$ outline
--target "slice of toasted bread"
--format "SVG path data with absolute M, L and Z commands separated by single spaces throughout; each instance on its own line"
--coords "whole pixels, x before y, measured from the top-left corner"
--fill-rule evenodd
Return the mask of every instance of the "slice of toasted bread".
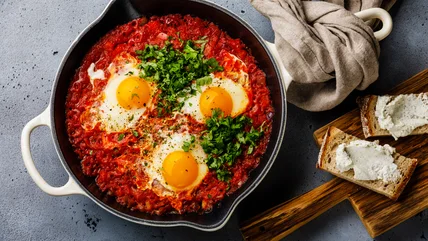
M 374 95 L 370 95 L 366 96 L 357 98 L 357 102 L 360 108 L 360 112 L 363 131 L 364 135 L 366 138 L 374 136 L 391 136 L 389 131 L 381 128 L 377 119 L 375 115 L 376 106 L 378 98 L 378 96 Z M 427 134 L 428 132 L 428 125 L 424 125 L 415 129 L 410 135 L 414 135 Z
M 397 166 L 401 174 L 401 179 L 393 183 L 386 183 L 381 180 L 367 181 L 354 179 L 354 173 L 353 169 L 345 172 L 340 172 L 336 167 L 336 150 L 339 145 L 343 143 L 348 144 L 352 141 L 359 140 L 358 138 L 348 134 L 335 127 L 329 127 L 324 137 L 323 143 L 320 150 L 317 168 L 327 171 L 334 175 L 359 185 L 386 196 L 396 201 L 408 182 L 417 165 L 417 160 L 415 159 L 407 158 L 397 153 L 394 154 L 394 162 Z

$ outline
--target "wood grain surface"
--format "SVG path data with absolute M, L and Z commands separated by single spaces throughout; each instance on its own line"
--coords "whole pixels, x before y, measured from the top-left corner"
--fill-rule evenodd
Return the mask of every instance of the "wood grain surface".
M 418 213 L 428 208 L 428 135 L 423 135 L 400 138 L 397 142 L 391 137 L 370 138 L 367 140 L 379 140 L 381 144 L 388 144 L 396 148 L 397 152 L 409 158 L 415 158 L 419 159 L 419 164 L 412 177 L 399 199 L 395 202 L 384 196 L 341 179 L 336 178 L 302 195 L 270 209 L 242 223 L 240 229 L 245 240 L 278 240 L 286 236 L 332 207 L 346 199 L 350 201 L 371 237 L 375 237 L 385 232 Z M 317 144 L 321 145 L 324 134 L 329 126 L 334 126 L 352 135 L 364 139 L 358 108 L 355 109 L 314 132 L 314 138 Z M 428 70 L 425 70 L 402 83 L 386 94 L 396 94 L 428 92 Z M 315 165 L 317 160 L 313 160 Z

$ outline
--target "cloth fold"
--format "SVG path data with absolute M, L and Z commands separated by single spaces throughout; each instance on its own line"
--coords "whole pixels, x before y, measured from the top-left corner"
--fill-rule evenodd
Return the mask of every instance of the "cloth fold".
M 351 1 L 329 0 L 334 3 L 319 1 L 282 0 L 251 0 L 252 5 L 260 12 L 271 20 L 272 26 L 275 33 L 275 43 L 283 63 L 293 79 L 287 91 L 287 98 L 289 102 L 303 109 L 311 111 L 321 111 L 331 109 L 343 101 L 354 89 L 363 90 L 378 78 L 378 69 L 379 45 L 373 34 L 373 30 L 363 21 L 341 6 L 333 3 L 343 4 L 348 3 L 352 11 L 358 11 L 362 8 L 377 6 L 383 2 L 379 0 L 369 1 L 373 4 L 361 4 L 361 1 Z

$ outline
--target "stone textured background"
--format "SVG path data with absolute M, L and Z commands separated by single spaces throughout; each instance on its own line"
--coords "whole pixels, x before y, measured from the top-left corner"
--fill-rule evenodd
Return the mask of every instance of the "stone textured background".
M 0 0 L 0 154 L 0 194 L 0 240 L 240 240 L 241 236 L 237 226 L 239 222 L 290 198 L 308 191 L 330 179 L 330 175 L 315 169 L 318 150 L 312 138 L 313 131 L 355 107 L 355 97 L 364 93 L 380 94 L 422 70 L 428 67 L 428 47 L 427 43 L 428 21 L 428 0 L 416 0 L 400 2 L 393 8 L 394 29 L 391 35 L 381 43 L 380 79 L 364 92 L 355 92 L 342 104 L 333 110 L 321 113 L 309 113 L 290 105 L 286 135 L 281 153 L 269 174 L 258 188 L 240 205 L 227 225 L 218 232 L 207 233 L 187 228 L 153 228 L 130 223 L 108 213 L 83 196 L 53 197 L 46 195 L 34 184 L 23 165 L 19 143 L 21 130 L 28 121 L 43 111 L 49 101 L 52 83 L 58 66 L 69 45 L 78 34 L 101 13 L 106 4 L 106 0 L 43 1 L 25 0 L 18 1 Z M 289 236 L 284 240 L 372 240 L 349 203 L 344 202 Z M 66 183 L 67 176 L 56 155 L 48 128 L 43 127 L 34 131 L 32 137 L 33 156 L 43 177 L 54 186 Z M 428 214 L 424 212 L 412 218 L 375 240 L 428 240 Z M 272 41 L 273 34 L 268 20 L 262 16 L 245 0 L 216 0 L 217 3 L 231 10 L 248 22 L 266 39 Z

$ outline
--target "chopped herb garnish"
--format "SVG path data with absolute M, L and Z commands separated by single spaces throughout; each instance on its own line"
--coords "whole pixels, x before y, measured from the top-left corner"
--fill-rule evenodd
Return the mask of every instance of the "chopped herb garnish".
M 247 154 L 251 154 L 256 146 L 256 142 L 263 134 L 263 129 L 257 130 L 252 127 L 249 132 L 244 131 L 245 127 L 251 124 L 252 120 L 248 117 L 242 115 L 234 118 L 230 117 L 231 116 L 224 117 L 223 112 L 216 108 L 212 113 L 212 117 L 206 121 L 207 130 L 203 134 L 201 137 L 201 145 L 208 156 L 205 161 L 209 168 L 216 171 L 217 177 L 220 181 L 227 181 L 231 178 L 231 174 L 227 167 L 230 167 L 242 153 L 243 146 L 248 145 Z
M 207 76 L 203 77 L 196 79 L 196 86 L 198 89 L 199 91 L 201 86 L 207 85 L 212 83 L 212 79 L 211 76 Z
M 254 147 L 255 146 L 251 145 L 248 147 L 247 154 L 252 154 Z
M 93 154 L 93 150 L 90 150 L 89 153 L 89 155 L 92 155 Z
M 139 133 L 135 130 L 133 130 L 132 133 L 135 137 L 138 137 L 139 135 Z
M 188 152 L 195 142 L 195 136 L 192 135 L 190 141 L 185 141 L 183 144 L 182 149 L 186 152 Z
M 135 97 L 139 98 L 139 95 L 136 93 L 132 93 L 131 98 L 132 99 Z
M 128 119 L 128 121 L 132 121 L 134 119 L 134 115 L 131 115 Z
M 211 194 L 208 194 L 207 196 L 210 200 L 212 198 Z
M 124 75 L 128 76 L 133 75 L 135 73 L 133 71 L 130 71 Z
M 155 45 L 146 45 L 145 49 L 135 51 L 139 58 L 142 62 L 138 65 L 141 70 L 139 76 L 147 80 L 156 82 L 158 87 L 161 91 L 158 103 L 158 114 L 161 116 L 181 109 L 184 103 L 180 103 L 178 99 L 197 92 L 192 87 L 192 81 L 196 79 L 200 86 L 206 84 L 211 81 L 210 73 L 223 70 L 215 58 L 205 59 L 203 52 L 204 46 L 208 41 L 207 37 L 194 41 L 186 41 L 182 51 L 174 49 L 169 41 L 166 41 L 164 47 L 160 48 Z
M 119 133 L 118 140 L 119 141 L 123 140 L 123 139 L 125 135 L 122 133 L 120 135 Z

